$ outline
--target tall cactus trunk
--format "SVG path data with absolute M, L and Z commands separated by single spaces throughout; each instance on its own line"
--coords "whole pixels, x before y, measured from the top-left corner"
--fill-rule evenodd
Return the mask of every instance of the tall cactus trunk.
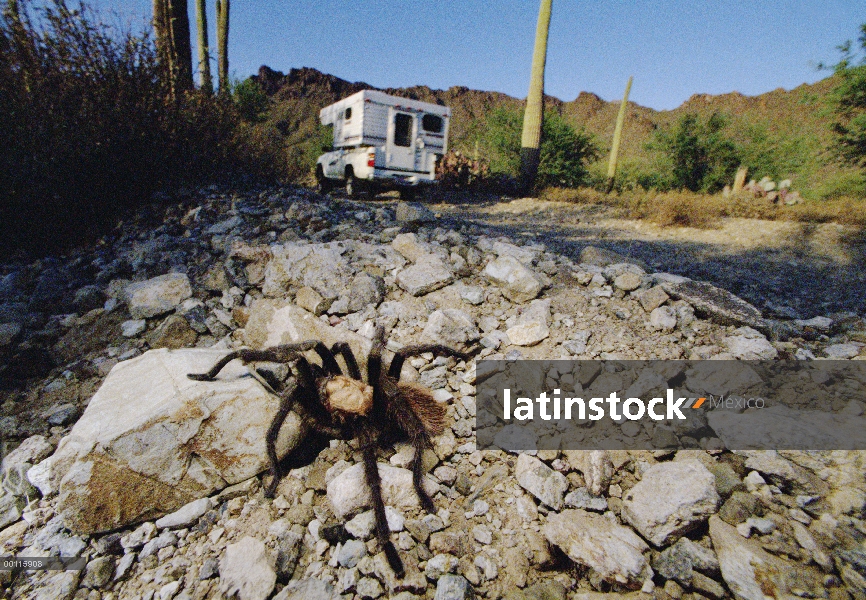
M 228 77 L 228 45 L 229 23 L 229 0 L 216 0 L 217 24 L 218 75 L 219 81 L 219 95 L 227 95 L 230 89 Z
M 170 91 L 173 95 L 174 86 L 173 77 L 174 68 L 172 62 L 173 53 L 167 11 L 167 0 L 153 0 L 153 22 L 155 42 L 160 69 L 163 82 L 167 84 Z
M 187 0 L 168 0 L 171 35 L 175 64 L 175 74 L 176 90 L 181 91 L 192 89 L 193 85 L 192 72 L 192 59 L 190 29 Z
M 621 140 L 625 117 L 627 110 L 628 99 L 633 79 L 630 75 L 627 83 L 623 99 L 618 113 L 609 163 L 607 175 L 607 183 L 605 192 L 608 194 L 612 191 L 614 185 L 617 165 L 618 154 Z
M 172 97 L 177 97 L 179 92 L 192 88 L 192 61 L 187 0 L 153 0 L 154 26 L 157 50 L 163 76 Z
M 535 185 L 540 159 L 540 151 L 543 115 L 544 74 L 546 59 L 548 34 L 552 7 L 552 0 L 541 0 L 535 38 L 530 85 L 526 103 L 521 143 L 519 186 L 521 193 L 525 194 L 531 192 Z
M 210 66 L 210 62 L 207 25 L 206 6 L 206 0 L 196 0 L 197 41 L 200 79 L 200 89 L 207 94 L 212 94 L 213 88 Z

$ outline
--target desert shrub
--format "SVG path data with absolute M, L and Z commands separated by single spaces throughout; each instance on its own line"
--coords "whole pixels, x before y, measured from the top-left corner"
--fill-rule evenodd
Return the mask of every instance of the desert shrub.
M 667 157 L 671 164 L 670 187 L 695 191 L 715 192 L 731 181 L 740 162 L 739 151 L 736 145 L 723 134 L 726 121 L 722 115 L 714 114 L 704 121 L 694 114 L 689 113 L 682 116 L 672 128 L 658 131 L 649 148 L 659 150 Z M 656 187 L 651 185 L 642 187 Z
M 242 81 L 234 82 L 231 88 L 231 96 L 235 103 L 242 118 L 249 122 L 257 122 L 263 120 L 263 114 L 268 110 L 269 104 L 268 97 L 257 81 L 252 78 L 248 78 Z
M 9 254 L 18 250 L 47 252 L 106 230 L 122 211 L 148 200 L 157 189 L 199 181 L 226 172 L 233 158 L 232 140 L 236 113 L 230 103 L 191 92 L 172 99 L 160 82 L 155 50 L 146 32 L 121 31 L 104 25 L 84 4 L 70 9 L 63 0 L 34 3 L 23 0 L 8 3 L 0 18 L 0 98 L 4 98 L 0 119 L 0 231 L 4 238 L 3 250 Z
M 832 127 L 836 137 L 836 147 L 843 158 L 851 164 L 866 170 L 866 22 L 860 26 L 861 34 L 858 41 L 864 54 L 860 59 L 860 64 L 853 64 L 857 57 L 851 49 L 853 44 L 849 41 L 841 45 L 842 59 L 833 67 L 839 82 L 832 92 L 832 98 L 835 108 L 836 119 Z
M 584 183 L 587 176 L 587 163 L 597 157 L 597 148 L 590 135 L 582 131 L 576 131 L 557 113 L 548 110 L 543 117 L 541 153 L 536 186 L 542 188 L 547 186 L 576 187 Z M 482 144 L 486 151 L 492 173 L 499 173 L 514 177 L 518 175 L 520 164 L 521 130 L 523 114 L 519 111 L 499 107 L 489 116 Z

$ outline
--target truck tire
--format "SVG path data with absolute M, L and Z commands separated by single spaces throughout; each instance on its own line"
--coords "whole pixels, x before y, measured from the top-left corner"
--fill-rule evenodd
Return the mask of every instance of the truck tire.
M 321 165 L 317 165 L 316 172 L 316 178 L 317 184 L 316 188 L 317 192 L 323 195 L 329 193 L 332 187 L 332 183 L 324 174 Z
M 362 182 L 355 177 L 353 172 L 349 171 L 346 175 L 345 182 L 345 191 L 347 197 L 353 199 L 358 198 L 363 188 Z

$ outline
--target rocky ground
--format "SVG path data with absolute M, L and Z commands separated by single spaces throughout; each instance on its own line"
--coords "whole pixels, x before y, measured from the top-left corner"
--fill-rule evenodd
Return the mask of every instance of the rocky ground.
M 588 243 L 643 260 L 654 269 L 711 282 L 749 301 L 767 314 L 788 319 L 806 319 L 821 315 L 861 311 L 866 290 L 866 255 L 863 231 L 834 223 L 808 223 L 739 218 L 720 219 L 712 228 L 662 227 L 646 221 L 623 217 L 623 210 L 608 206 L 493 197 L 482 200 L 455 195 L 450 201 L 434 207 L 444 215 L 480 223 L 501 234 L 521 239 L 542 241 L 551 249 L 577 260 L 582 250 Z
M 475 361 L 480 358 L 801 358 L 863 359 L 866 324 L 859 313 L 779 315 L 761 311 L 718 288 L 657 271 L 639 258 L 588 246 L 567 255 L 533 238 L 501 236 L 497 228 L 436 214 L 419 205 L 324 198 L 304 189 L 289 188 L 239 194 L 208 189 L 160 212 L 143 211 L 99 244 L 60 257 L 0 266 L 0 376 L 3 382 L 0 428 L 5 454 L 0 515 L 1 554 L 84 556 L 84 571 L 0 574 L 6 597 L 116 599 L 401 597 L 617 598 L 866 598 L 866 482 L 863 452 L 720 452 L 706 437 L 667 451 L 539 451 L 531 456 L 475 448 Z M 392 537 L 406 564 L 406 578 L 395 580 L 372 534 L 372 514 L 364 505 L 356 444 L 336 441 L 280 482 L 275 500 L 264 499 L 261 474 L 189 503 L 171 514 L 104 534 L 82 535 L 70 530 L 44 464 L 81 416 L 113 366 L 156 348 L 227 348 L 265 344 L 275 332 L 272 314 L 285 306 L 336 336 L 370 337 L 373 322 L 387 327 L 390 349 L 427 340 L 482 348 L 471 362 L 422 356 L 411 360 L 403 375 L 429 386 L 448 408 L 448 426 L 425 458 L 438 514 L 426 515 L 406 490 L 408 447 L 382 449 L 380 460 Z M 864 405 L 856 401 L 839 408 L 860 419 Z

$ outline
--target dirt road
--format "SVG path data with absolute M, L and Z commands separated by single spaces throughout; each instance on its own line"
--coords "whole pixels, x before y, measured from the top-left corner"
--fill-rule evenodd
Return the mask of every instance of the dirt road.
M 524 198 L 515 200 L 457 201 L 428 205 L 432 210 L 458 219 L 469 220 L 490 227 L 493 232 L 535 240 L 576 259 L 584 246 L 595 245 L 644 260 L 656 269 L 710 282 L 725 288 L 755 304 L 769 315 L 788 318 L 806 318 L 846 311 L 866 313 L 866 235 L 851 228 L 832 223 L 816 224 L 750 219 L 723 219 L 715 230 L 683 227 L 660 227 L 644 221 L 622 218 L 614 208 L 597 205 L 581 205 Z

